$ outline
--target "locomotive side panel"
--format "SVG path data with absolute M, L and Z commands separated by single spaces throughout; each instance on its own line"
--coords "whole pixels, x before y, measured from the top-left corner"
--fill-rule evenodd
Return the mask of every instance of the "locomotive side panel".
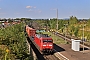
M 42 47 L 41 44 L 42 46 L 41 39 L 36 36 L 35 35 L 35 39 L 34 40 L 37 45 L 37 48 L 41 51 L 42 51 Z

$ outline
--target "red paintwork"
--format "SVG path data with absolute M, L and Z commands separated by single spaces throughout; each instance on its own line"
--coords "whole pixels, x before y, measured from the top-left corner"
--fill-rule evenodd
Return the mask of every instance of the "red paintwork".
M 53 39 L 51 37 L 43 36 L 43 34 L 35 34 L 36 30 L 32 28 L 30 28 L 27 24 L 26 27 L 26 31 L 29 37 L 33 37 L 32 36 L 34 37 L 34 42 L 40 50 L 41 51 L 47 51 L 45 50 L 49 51 L 53 51 L 53 43 Z M 43 40 L 48 40 L 52 41 L 52 42 L 43 42 Z
M 39 37 L 35 36 L 35 41 L 34 39 L 35 42 L 38 46 L 41 51 L 46 50 L 53 50 L 53 46 L 53 42 L 52 38 L 48 37 L 43 37 L 37 38 Z M 52 40 L 52 42 L 48 42 L 47 44 L 47 42 L 43 43 L 43 40 Z M 52 45 L 52 46 L 50 46 L 48 45 Z M 46 46 L 43 46 L 44 45 Z

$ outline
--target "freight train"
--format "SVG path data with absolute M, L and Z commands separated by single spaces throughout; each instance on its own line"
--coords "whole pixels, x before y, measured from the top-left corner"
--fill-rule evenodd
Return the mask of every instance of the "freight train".
M 26 24 L 25 30 L 26 28 L 26 32 L 28 36 L 30 39 L 40 51 L 44 53 L 48 53 L 52 54 L 53 52 L 53 47 L 54 49 L 53 44 L 53 39 L 49 36 L 47 35 L 49 34 L 36 34 L 36 30 L 32 28 L 27 25 Z

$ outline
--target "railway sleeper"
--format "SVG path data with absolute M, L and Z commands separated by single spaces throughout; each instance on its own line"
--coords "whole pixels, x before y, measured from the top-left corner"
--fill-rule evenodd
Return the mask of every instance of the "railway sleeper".
M 54 52 L 54 51 L 49 49 L 45 49 L 41 52 L 43 52 L 43 54 L 51 54 L 51 56 Z

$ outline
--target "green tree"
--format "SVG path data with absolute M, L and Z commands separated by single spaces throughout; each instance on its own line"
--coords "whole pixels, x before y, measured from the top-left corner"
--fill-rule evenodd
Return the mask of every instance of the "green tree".
M 70 26 L 70 34 L 71 36 L 75 34 L 74 33 L 75 28 L 72 24 L 72 26 Z
M 54 18 L 54 19 L 49 20 L 51 21 L 51 25 L 52 29 L 56 29 L 56 25 L 57 19 Z
M 90 19 L 88 19 L 87 24 L 90 28 Z
M 76 27 L 75 28 L 74 34 L 77 38 L 78 35 L 79 27 L 78 26 Z
M 73 25 L 71 24 L 77 24 L 78 23 L 78 19 L 75 17 L 71 16 L 69 22 L 69 24 Z
M 29 55 L 28 54 L 27 55 L 28 51 L 26 43 L 26 37 L 24 35 L 24 25 L 22 22 L 21 24 L 17 24 L 6 28 L 5 29 L 1 29 L 0 32 L 0 41 L 1 43 L 0 44 L 8 46 L 9 49 L 12 55 L 13 53 L 16 57 L 17 58 L 21 60 L 25 60 Z

